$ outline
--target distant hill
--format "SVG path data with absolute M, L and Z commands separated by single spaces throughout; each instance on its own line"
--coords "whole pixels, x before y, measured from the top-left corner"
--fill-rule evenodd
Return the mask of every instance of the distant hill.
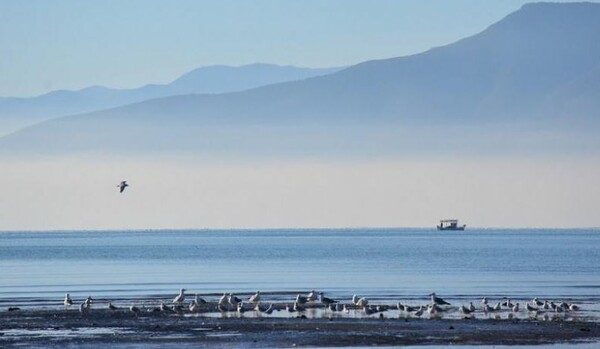
M 240 92 L 215 95 L 190 95 L 161 98 L 109 110 L 51 120 L 25 129 L 0 139 L 0 151 L 41 153 L 112 152 L 187 152 L 203 154 L 229 154 L 331 156 L 418 154 L 422 152 L 445 154 L 454 152 L 490 154 L 508 152 L 597 152 L 600 148 L 600 42 L 600 3 L 536 3 L 527 5 L 476 35 L 417 55 L 366 62 L 331 74 L 298 81 L 276 84 Z
M 331 73 L 341 68 L 324 68 L 316 69 L 258 63 L 238 67 L 224 66 L 213 66 L 201 67 L 183 75 L 169 84 L 161 85 L 148 85 L 133 89 L 113 89 L 99 86 L 95 86 L 76 91 L 68 91 L 64 90 L 51 92 L 37 97 L 23 98 L 0 97 L 0 135 L 11 130 L 15 130 L 23 126 L 57 117 L 106 109 L 160 97 L 188 94 L 210 94 L 240 91 L 275 83 L 298 80 Z

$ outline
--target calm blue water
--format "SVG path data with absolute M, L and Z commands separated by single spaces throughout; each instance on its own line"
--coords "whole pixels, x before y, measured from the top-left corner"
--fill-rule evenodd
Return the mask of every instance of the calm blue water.
M 66 291 L 76 298 L 91 294 L 97 297 L 123 300 L 174 295 L 180 287 L 188 288 L 192 293 L 215 294 L 227 291 L 241 294 L 258 290 L 272 292 L 322 290 L 332 297 L 349 297 L 353 294 L 368 295 L 372 300 L 401 299 L 425 300 L 427 294 L 434 291 L 446 298 L 459 301 L 478 300 L 483 296 L 496 297 L 508 296 L 514 299 L 530 299 L 534 296 L 546 298 L 574 300 L 595 309 L 600 301 L 600 230 L 504 230 L 470 229 L 464 232 L 442 232 L 424 229 L 353 229 L 349 230 L 149 231 L 97 232 L 0 232 L 0 304 L 41 305 L 59 304 Z

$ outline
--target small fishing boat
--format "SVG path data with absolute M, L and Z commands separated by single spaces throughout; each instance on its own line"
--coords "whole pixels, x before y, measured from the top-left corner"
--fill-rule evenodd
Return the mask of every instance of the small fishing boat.
M 464 224 L 460 226 L 458 224 L 458 220 L 456 219 L 447 219 L 443 220 L 440 220 L 440 224 L 436 226 L 438 230 L 461 230 L 459 231 L 465 230 L 466 226 Z

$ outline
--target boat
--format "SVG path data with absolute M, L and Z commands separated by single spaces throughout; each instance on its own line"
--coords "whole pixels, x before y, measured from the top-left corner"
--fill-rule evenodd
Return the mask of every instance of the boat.
M 464 224 L 460 226 L 458 224 L 458 220 L 456 219 L 447 219 L 443 220 L 440 220 L 440 224 L 437 227 L 438 230 L 458 230 L 460 231 L 465 230 L 466 226 Z

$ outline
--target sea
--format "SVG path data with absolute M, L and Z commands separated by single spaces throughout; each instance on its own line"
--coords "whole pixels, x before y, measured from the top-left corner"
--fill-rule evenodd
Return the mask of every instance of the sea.
M 464 231 L 444 231 L 405 228 L 371 229 L 348 229 L 192 230 L 0 232 L 0 307 L 60 307 L 66 292 L 76 301 L 88 296 L 125 305 L 173 298 L 181 288 L 211 300 L 225 292 L 243 296 L 259 291 L 278 300 L 292 299 L 297 294 L 316 290 L 328 297 L 348 302 L 353 294 L 368 298 L 372 304 L 425 304 L 432 292 L 456 305 L 473 302 L 477 307 L 484 296 L 492 305 L 506 297 L 523 304 L 535 297 L 542 300 L 575 303 L 581 306 L 583 316 L 595 319 L 600 318 L 600 229 L 468 229 Z

